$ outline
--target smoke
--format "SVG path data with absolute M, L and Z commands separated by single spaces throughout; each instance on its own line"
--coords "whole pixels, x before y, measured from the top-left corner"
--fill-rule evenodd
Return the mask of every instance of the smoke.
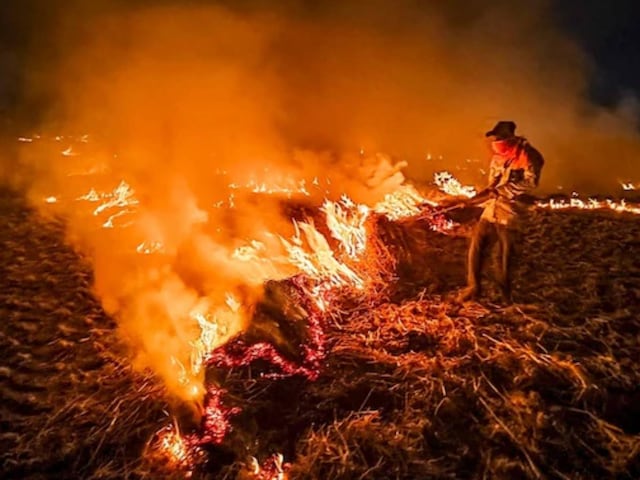
M 250 307 L 233 312 L 224 306 L 228 292 L 250 305 L 258 298 L 263 280 L 290 274 L 291 268 L 276 261 L 242 263 L 234 259 L 233 251 L 255 239 L 265 245 L 265 256 L 272 260 L 282 253 L 276 234 L 291 235 L 293 226 L 282 208 L 283 196 L 259 196 L 243 190 L 229 190 L 229 185 L 286 185 L 296 190 L 299 179 L 318 180 L 326 187 L 313 189 L 310 198 L 294 193 L 294 199 L 318 203 L 325 194 L 334 198 L 346 192 L 358 202 L 374 202 L 402 182 L 389 158 L 373 155 L 379 151 L 408 162 L 405 174 L 416 182 L 430 179 L 435 169 L 469 165 L 465 160 L 488 157 L 483 133 L 501 119 L 513 120 L 547 160 L 541 187 L 550 192 L 557 188 L 607 191 L 619 189 L 617 180 L 633 177 L 640 141 L 633 119 L 638 105 L 630 98 L 616 111 L 597 108 L 585 98 L 588 61 L 576 46 L 554 27 L 548 2 L 531 2 L 526 8 L 513 2 L 484 2 L 358 1 L 304 2 L 283 2 L 275 9 L 267 2 L 188 2 L 177 7 L 170 2 L 139 2 L 135 6 L 106 2 L 57 10 L 51 59 L 47 64 L 40 54 L 28 87 L 34 92 L 53 92 L 51 107 L 42 127 L 95 133 L 82 158 L 101 168 L 100 176 L 79 176 L 70 187 L 69 170 L 75 160 L 22 158 L 31 168 L 31 196 L 38 201 L 50 190 L 85 193 L 91 188 L 111 189 L 125 178 L 141 204 L 134 225 L 115 234 L 96 231 L 74 202 L 60 208 L 69 221 L 71 238 L 89 253 L 95 269 L 97 290 L 107 311 L 119 317 L 122 332 L 136 346 L 143 364 L 153 366 L 177 392 L 183 391 L 175 372 L 189 362 L 189 351 L 200 330 L 192 314 L 214 313 L 227 328 L 218 341 L 243 328 L 251 314 Z M 147 258 L 128 253 L 142 241 L 161 241 L 164 254 Z M 462 172 L 463 180 L 481 182 L 475 167 Z M 233 208 L 210 208 L 217 202 L 228 202 L 233 194 Z

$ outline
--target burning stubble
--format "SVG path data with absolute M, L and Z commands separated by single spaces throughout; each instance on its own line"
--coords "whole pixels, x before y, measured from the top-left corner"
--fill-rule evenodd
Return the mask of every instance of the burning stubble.
M 304 2 L 290 2 L 272 11 L 258 1 L 236 6 L 120 7 L 109 4 L 63 14 L 59 26 L 61 60 L 51 69 L 30 79 L 36 88 L 54 90 L 56 100 L 45 125 L 62 125 L 66 132 L 92 132 L 87 141 L 59 139 L 55 157 L 44 152 L 22 161 L 33 167 L 32 197 L 40 204 L 48 197 L 69 223 L 70 238 L 89 254 L 96 273 L 95 287 L 107 311 L 119 318 L 122 332 L 139 351 L 141 364 L 154 366 L 175 392 L 184 397 L 199 396 L 202 356 L 246 326 L 264 282 L 303 271 L 336 281 L 359 281 L 333 260 L 312 228 L 293 223 L 287 206 L 321 205 L 325 197 L 336 202 L 344 193 L 359 204 L 373 205 L 398 189 L 405 179 L 393 160 L 371 153 L 381 151 L 409 161 L 405 172 L 418 181 L 430 178 L 438 163 L 423 160 L 432 151 L 454 164 L 485 153 L 481 135 L 497 118 L 513 118 L 547 158 L 543 187 L 615 189 L 619 178 L 633 178 L 632 158 L 640 151 L 640 142 L 632 124 L 624 115 L 597 109 L 583 99 L 585 58 L 544 19 L 550 14 L 544 1 L 524 16 L 511 6 L 483 7 L 470 3 L 378 2 L 327 2 L 313 8 Z M 616 157 L 616 169 L 603 176 L 602 159 Z M 350 247 L 357 248 L 358 235 L 350 234 Z M 469 170 L 463 180 L 478 179 Z M 329 271 L 313 272 L 319 264 Z

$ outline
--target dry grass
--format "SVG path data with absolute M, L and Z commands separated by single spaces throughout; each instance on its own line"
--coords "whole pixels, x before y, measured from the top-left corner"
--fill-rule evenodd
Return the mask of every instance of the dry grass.
M 210 461 L 193 475 L 204 478 L 248 478 L 244 464 L 252 454 L 262 461 L 277 452 L 283 453 L 291 478 L 328 479 L 349 478 L 511 478 L 632 479 L 640 477 L 640 245 L 640 225 L 636 219 L 613 214 L 536 211 L 523 237 L 521 262 L 517 265 L 514 306 L 495 305 L 493 292 L 482 302 L 456 306 L 447 295 L 464 281 L 465 238 L 439 235 L 414 224 L 377 223 L 381 262 L 387 266 L 391 255 L 398 261 L 397 280 L 374 297 L 346 303 L 326 319 L 328 355 L 319 379 L 314 383 L 295 376 L 276 381 L 260 377 L 260 365 L 218 373 L 228 391 L 228 401 L 244 408 L 223 446 L 209 450 Z M 58 226 L 41 222 L 6 192 L 0 204 L 6 222 L 0 230 L 2 243 L 2 363 L 0 367 L 2 478 L 163 478 L 184 476 L 184 471 L 169 472 L 149 456 L 142 458 L 146 443 L 166 418 L 162 391 L 153 378 L 133 373 L 115 336 L 113 326 L 90 293 L 91 274 L 73 252 L 63 246 Z M 468 219 L 462 211 L 459 236 L 468 232 Z
M 379 223 L 379 232 L 398 261 L 399 279 L 385 295 L 368 299 L 346 311 L 338 308 L 327 324 L 329 352 L 323 374 L 314 384 L 291 378 L 274 383 L 261 380 L 255 371 L 232 372 L 225 381 L 244 411 L 235 428 L 256 439 L 249 453 L 264 458 L 278 450 L 291 462 L 289 473 L 292 478 L 599 478 L 637 478 L 640 474 L 640 368 L 635 360 L 640 354 L 640 258 L 638 254 L 640 227 L 635 219 L 608 214 L 535 211 L 520 245 L 523 255 L 516 271 L 516 304 L 508 306 L 493 303 L 496 296 L 492 290 L 483 302 L 458 305 L 449 298 L 449 292 L 464 281 L 465 240 L 428 232 L 420 225 Z M 464 224 L 457 233 L 465 234 L 470 226 Z

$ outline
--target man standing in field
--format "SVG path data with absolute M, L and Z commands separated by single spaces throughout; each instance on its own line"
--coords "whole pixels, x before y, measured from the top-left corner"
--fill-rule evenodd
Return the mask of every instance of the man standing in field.
M 498 254 L 497 279 L 504 302 L 511 302 L 511 281 L 513 249 L 518 222 L 525 207 L 519 200 L 523 195 L 528 193 L 538 185 L 544 160 L 541 154 L 523 137 L 515 136 L 516 124 L 511 121 L 500 121 L 485 136 L 492 138 L 491 147 L 493 152 L 489 172 L 489 185 L 469 201 L 473 204 L 484 202 L 484 210 L 472 236 L 468 253 L 467 276 L 467 287 L 461 291 L 458 300 L 464 301 L 476 298 L 481 294 L 480 278 L 486 258 L 490 252 L 490 247 L 497 242 Z

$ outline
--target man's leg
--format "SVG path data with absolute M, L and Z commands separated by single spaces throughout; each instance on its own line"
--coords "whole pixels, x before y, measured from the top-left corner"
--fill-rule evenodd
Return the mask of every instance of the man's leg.
M 467 266 L 467 287 L 460 293 L 459 300 L 464 301 L 478 296 L 481 292 L 481 275 L 488 245 L 494 226 L 486 220 L 481 219 L 476 226 L 473 233 L 468 251 Z
M 503 225 L 497 225 L 497 232 L 499 248 L 498 269 L 498 281 L 503 299 L 508 302 L 512 301 L 512 291 L 511 286 L 513 262 L 513 251 L 515 232 L 507 226 Z

